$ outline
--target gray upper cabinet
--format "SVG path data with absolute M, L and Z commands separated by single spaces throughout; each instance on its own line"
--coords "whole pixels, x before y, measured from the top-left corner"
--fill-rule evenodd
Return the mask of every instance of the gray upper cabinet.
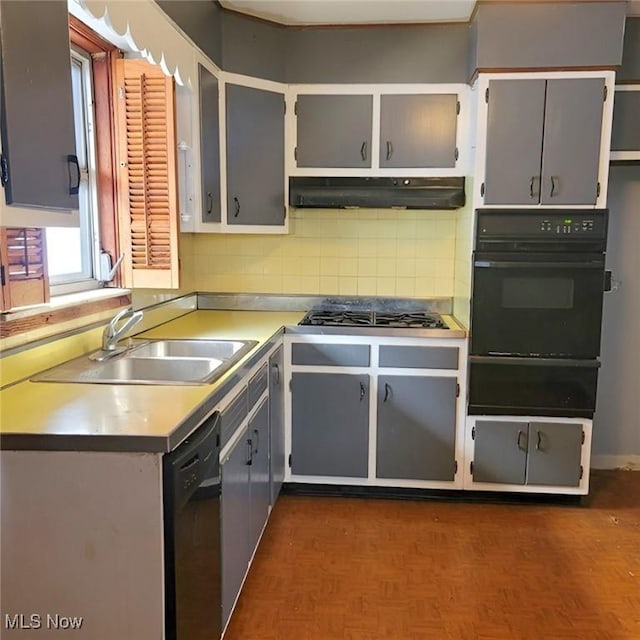
M 202 221 L 208 223 L 216 223 L 221 221 L 220 177 L 218 82 L 217 78 L 200 64 L 199 69 L 200 128 L 201 180 Z
M 2 139 L 3 161 L 6 166 L 5 197 L 8 204 L 67 210 L 78 208 L 79 169 L 77 164 L 73 112 L 68 17 L 67 2 L 62 0 L 36 1 L 35 2 L 3 1 L 0 8 L 0 28 L 2 59 Z
M 611 147 L 611 151 L 631 151 L 640 152 L 640 85 L 636 90 L 626 91 L 616 89 L 614 103 L 613 123 Z
M 456 94 L 426 94 L 424 95 L 382 95 L 380 105 L 380 139 L 379 162 L 381 168 L 454 168 L 457 158 L 456 139 L 459 102 Z
M 292 377 L 291 389 L 292 393 L 292 474 L 299 475 L 354 477 L 367 477 L 368 469 L 369 395 L 369 375 L 295 372 Z
M 601 78 L 570 78 L 566 79 L 525 79 L 491 80 L 485 97 L 488 102 L 486 156 L 484 187 L 484 204 L 538 205 L 595 205 L 598 194 L 598 180 L 605 80 Z
M 284 179 L 284 116 L 285 104 L 283 94 L 227 83 L 226 88 L 227 181 L 227 223 L 231 225 L 259 225 L 284 226 L 285 214 Z
M 378 478 L 453 481 L 455 474 L 455 440 L 457 381 L 453 377 L 393 376 L 380 375 L 378 379 L 378 389 L 377 408 L 378 416 L 376 457 Z
M 297 130 L 296 159 L 298 167 L 323 167 L 352 168 L 371 167 L 372 118 L 373 100 L 371 95 L 299 95 L 296 102 Z

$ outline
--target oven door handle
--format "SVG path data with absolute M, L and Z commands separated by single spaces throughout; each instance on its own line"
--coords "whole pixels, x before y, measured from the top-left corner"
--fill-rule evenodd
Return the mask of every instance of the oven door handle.
M 473 267 L 480 268 L 504 268 L 515 269 L 552 268 L 590 269 L 598 269 L 602 270 L 604 266 L 604 262 L 546 262 L 548 261 L 534 262 L 506 261 L 498 261 L 476 260 Z
M 469 362 L 473 364 L 490 364 L 509 365 L 516 366 L 520 365 L 533 366 L 557 366 L 577 368 L 600 368 L 601 364 L 599 360 L 583 359 L 573 359 L 537 357 L 499 356 L 486 356 L 470 355 Z

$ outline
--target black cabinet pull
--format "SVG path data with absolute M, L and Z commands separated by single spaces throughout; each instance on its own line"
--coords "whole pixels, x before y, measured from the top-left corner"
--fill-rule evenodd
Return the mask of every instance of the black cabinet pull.
M 522 441 L 525 436 L 525 432 L 523 430 L 519 430 L 518 432 L 517 441 L 517 445 L 518 449 L 522 451 L 526 451 L 526 440 L 524 446 L 522 445 Z
M 363 161 L 367 161 L 367 141 L 363 141 L 362 146 L 361 144 L 360 154 Z
M 387 383 L 385 383 L 385 392 L 383 400 L 384 403 L 386 403 L 389 397 L 391 390 L 390 385 Z
M 256 444 L 255 449 L 253 452 L 253 453 L 258 454 L 259 448 L 259 433 L 258 429 L 254 429 L 255 438 L 255 442 Z
M 240 205 L 239 201 L 237 197 L 234 197 L 235 208 L 234 217 L 238 217 L 240 212 Z
M 212 192 L 207 192 L 207 214 L 211 214 L 213 209 L 213 197 L 211 193 Z
M 360 400 L 361 402 L 364 398 L 366 393 L 366 390 L 364 384 L 361 382 L 359 383 L 360 387 Z
M 530 198 L 532 198 L 532 200 L 535 196 L 534 192 L 535 176 L 532 176 L 530 180 L 530 190 L 529 188 L 530 194 Z
M 612 271 L 608 270 L 607 269 L 604 273 L 604 286 L 603 288 L 604 292 L 611 292 L 612 290 Z
M 79 191 L 81 176 L 78 158 L 75 154 L 68 154 L 67 158 L 69 177 L 69 195 L 78 195 Z M 74 182 L 72 172 L 72 167 L 75 167 L 76 174 Z
M 391 141 L 387 141 L 386 144 L 386 160 L 390 160 L 392 156 L 393 152 L 393 149 Z
M 554 197 L 555 196 L 556 188 L 556 178 L 553 176 L 551 176 L 550 181 L 551 179 L 551 184 L 550 197 Z
M 275 371 L 276 375 L 276 379 L 275 384 L 278 385 L 280 384 L 280 372 L 279 365 L 277 364 L 273 364 L 273 368 Z
M 247 439 L 246 443 L 248 448 L 248 454 L 246 464 L 248 466 L 252 466 L 253 450 L 252 443 L 251 439 Z
M 542 450 L 543 439 L 542 441 L 543 436 L 541 431 L 537 430 L 536 433 L 536 448 L 537 452 Z

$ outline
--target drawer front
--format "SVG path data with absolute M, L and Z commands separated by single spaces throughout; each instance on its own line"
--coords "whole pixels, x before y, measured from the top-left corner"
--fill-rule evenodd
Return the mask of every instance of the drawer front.
M 368 345 L 317 344 L 292 343 L 292 364 L 297 365 L 328 366 L 353 366 L 368 367 L 370 363 L 370 349 Z
M 250 379 L 248 386 L 248 406 L 250 411 L 268 386 L 268 365 L 265 363 L 255 375 Z
M 247 390 L 245 387 L 233 400 L 221 414 L 221 447 L 225 445 L 242 422 L 248 413 Z
M 379 367 L 415 368 L 440 369 L 458 369 L 459 349 L 456 347 L 425 347 L 403 346 L 381 346 L 379 354 Z

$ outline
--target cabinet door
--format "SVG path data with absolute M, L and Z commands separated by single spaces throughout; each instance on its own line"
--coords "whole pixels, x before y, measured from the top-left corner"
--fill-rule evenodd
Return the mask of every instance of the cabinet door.
M 250 489 L 249 468 L 250 450 L 246 431 L 227 458 L 221 462 L 221 543 L 222 565 L 222 612 L 223 628 L 229 618 L 246 573 L 250 557 L 249 533 L 250 525 Z
M 457 94 L 443 95 L 381 95 L 380 114 L 380 167 L 418 167 L 456 167 Z
M 268 517 L 270 501 L 269 456 L 269 402 L 266 398 L 249 423 L 249 429 L 248 433 L 252 449 L 250 471 L 251 499 L 249 541 L 249 555 L 251 556 L 257 544 Z
M 8 167 L 8 181 L 5 187 L 6 203 L 49 208 L 78 209 L 78 192 L 73 189 L 79 179 L 74 161 L 76 150 L 73 113 L 68 16 L 67 2 L 60 0 L 31 2 L 2 2 L 0 9 L 0 29 L 2 56 L 2 148 Z
M 453 481 L 455 472 L 456 379 L 448 377 L 378 376 L 377 475 L 380 478 Z
M 372 96 L 362 95 L 299 95 L 296 102 L 297 125 L 297 138 L 296 155 L 298 167 L 331 167 L 348 168 L 371 167 L 372 107 Z
M 284 182 L 284 96 L 279 93 L 236 85 L 226 84 L 227 179 L 227 223 L 233 225 L 283 225 L 285 213 Z
M 545 103 L 545 79 L 540 79 L 530 80 L 490 80 L 488 91 L 488 111 L 486 149 L 485 188 L 484 204 L 538 204 L 539 200 L 543 127 Z
M 369 375 L 296 372 L 292 377 L 292 473 L 298 475 L 338 476 L 345 477 L 367 477 L 368 471 Z
M 473 465 L 473 478 L 474 482 L 509 484 L 525 484 L 528 431 L 528 425 L 524 422 L 514 422 L 482 420 L 475 423 L 475 441 Z
M 640 87 L 632 91 L 626 91 L 616 90 L 615 97 L 613 116 L 611 147 L 611 151 L 640 151 Z
M 269 404 L 270 414 L 269 419 L 271 448 L 270 465 L 271 491 L 271 504 L 275 504 L 283 483 L 285 471 L 284 419 L 284 354 L 282 346 L 269 358 Z
M 600 152 L 604 89 L 605 83 L 603 78 L 547 80 L 547 85 L 542 166 L 541 203 L 553 205 L 574 204 L 594 205 L 596 201 Z
M 527 464 L 527 484 L 562 486 L 579 486 L 581 471 L 581 457 L 583 433 L 582 425 L 578 424 L 556 423 L 529 423 L 528 457 Z
M 202 222 L 212 223 L 221 221 L 220 198 L 220 167 L 219 144 L 219 118 L 218 85 L 217 78 L 201 65 L 199 66 L 200 113 L 201 182 Z

